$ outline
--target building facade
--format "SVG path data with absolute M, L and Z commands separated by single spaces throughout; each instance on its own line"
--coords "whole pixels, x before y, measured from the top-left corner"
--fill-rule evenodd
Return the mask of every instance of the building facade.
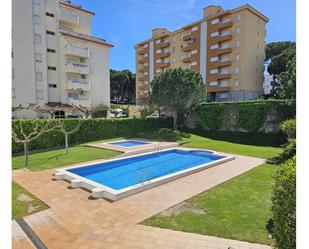
M 276 93 L 276 90 L 280 85 L 279 79 L 275 78 L 275 83 L 274 85 L 273 75 L 271 75 L 267 72 L 268 73 L 264 73 L 264 80 L 263 87 L 265 96 L 266 95 L 273 95 L 274 93 L 274 89 Z
M 12 0 L 13 15 L 12 22 L 12 93 L 12 106 L 27 105 L 31 103 L 43 106 L 71 105 L 94 106 L 101 103 L 109 105 L 110 101 L 109 51 L 112 46 L 102 39 L 91 36 L 91 25 L 93 13 L 69 2 L 65 2 L 61 0 Z M 38 114 L 28 111 L 13 113 L 16 117 L 38 117 Z
M 210 6 L 203 9 L 203 18 L 198 21 L 171 32 L 164 28 L 160 28 L 152 30 L 152 37 L 135 45 L 136 55 L 136 98 L 137 104 L 143 104 L 147 102 L 147 98 L 151 90 L 150 83 L 154 77 L 168 69 L 180 67 L 187 68 L 200 73 L 206 85 L 208 99 L 212 101 L 222 101 L 255 99 L 261 96 L 263 93 L 264 52 L 266 31 L 265 26 L 269 19 L 249 5 L 245 5 L 232 10 L 224 10 L 219 6 Z

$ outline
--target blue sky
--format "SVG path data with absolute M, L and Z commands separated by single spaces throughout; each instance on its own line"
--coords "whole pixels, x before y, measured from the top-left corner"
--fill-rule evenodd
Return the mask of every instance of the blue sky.
M 164 27 L 172 31 L 197 20 L 202 18 L 202 8 L 212 4 L 221 6 L 225 9 L 231 9 L 248 3 L 271 19 L 266 27 L 267 31 L 266 41 L 268 42 L 289 40 L 294 42 L 296 38 L 296 7 L 295 0 L 194 0 L 72 0 L 72 3 L 80 5 L 84 8 L 97 13 L 93 18 L 92 29 L 93 35 L 99 37 L 104 38 L 115 46 L 111 49 L 110 60 L 110 68 L 120 70 L 129 69 L 135 73 L 135 58 L 134 45 L 143 40 L 150 38 L 152 29 L 159 27 Z

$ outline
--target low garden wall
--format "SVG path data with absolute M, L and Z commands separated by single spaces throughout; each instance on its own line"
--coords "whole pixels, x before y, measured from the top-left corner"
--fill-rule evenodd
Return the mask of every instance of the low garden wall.
M 100 118 L 96 119 L 81 119 L 81 126 L 79 131 L 71 135 L 69 139 L 70 144 L 78 144 L 103 139 L 107 139 L 120 136 L 133 136 L 138 133 L 145 132 L 156 131 L 161 128 L 172 128 L 172 120 L 168 119 L 138 119 L 134 118 L 118 119 L 109 119 Z M 64 137 L 61 132 L 53 131 L 42 135 L 30 143 L 30 150 L 47 148 L 60 146 L 64 146 Z M 28 128 L 28 132 L 38 121 L 40 126 L 43 126 L 48 121 L 45 119 L 14 119 L 12 127 L 13 127 L 16 133 L 19 133 L 18 128 L 21 122 L 25 132 Z M 12 140 L 12 153 L 18 153 L 23 151 L 23 144 L 17 144 Z M 78 122 L 78 119 L 65 119 L 65 124 L 67 128 L 75 127 Z
M 295 101 L 285 100 L 259 100 L 257 101 L 231 102 L 209 103 L 203 103 L 194 108 L 194 110 L 185 124 L 189 128 L 200 128 L 209 130 L 213 130 L 249 132 L 276 133 L 279 131 L 279 124 L 284 120 L 295 117 L 296 113 L 296 105 Z

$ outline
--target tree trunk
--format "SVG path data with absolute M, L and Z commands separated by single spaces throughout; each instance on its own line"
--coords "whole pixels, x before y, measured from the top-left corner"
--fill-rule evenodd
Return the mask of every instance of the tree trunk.
M 28 141 L 24 141 L 24 166 L 27 167 L 28 167 L 29 161 L 29 143 Z
M 65 134 L 65 142 L 66 154 L 68 154 L 68 134 Z
M 177 111 L 173 111 L 173 128 L 176 132 L 177 128 Z
M 276 80 L 275 74 L 273 74 L 273 78 L 272 87 L 272 93 L 275 98 L 275 78 Z

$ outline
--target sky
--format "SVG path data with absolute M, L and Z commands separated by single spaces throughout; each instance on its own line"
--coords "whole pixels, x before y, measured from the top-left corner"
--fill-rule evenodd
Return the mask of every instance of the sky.
M 92 35 L 101 38 L 114 45 L 110 52 L 110 69 L 121 70 L 128 69 L 135 72 L 135 54 L 134 45 L 142 41 L 150 38 L 152 29 L 162 27 L 172 31 L 202 18 L 202 9 L 209 5 L 221 5 L 225 10 L 235 8 L 248 3 L 268 17 L 270 20 L 266 27 L 267 33 L 266 42 L 285 41 L 296 41 L 296 5 L 295 0 L 72 0 L 71 2 L 96 13 L 92 21 Z

